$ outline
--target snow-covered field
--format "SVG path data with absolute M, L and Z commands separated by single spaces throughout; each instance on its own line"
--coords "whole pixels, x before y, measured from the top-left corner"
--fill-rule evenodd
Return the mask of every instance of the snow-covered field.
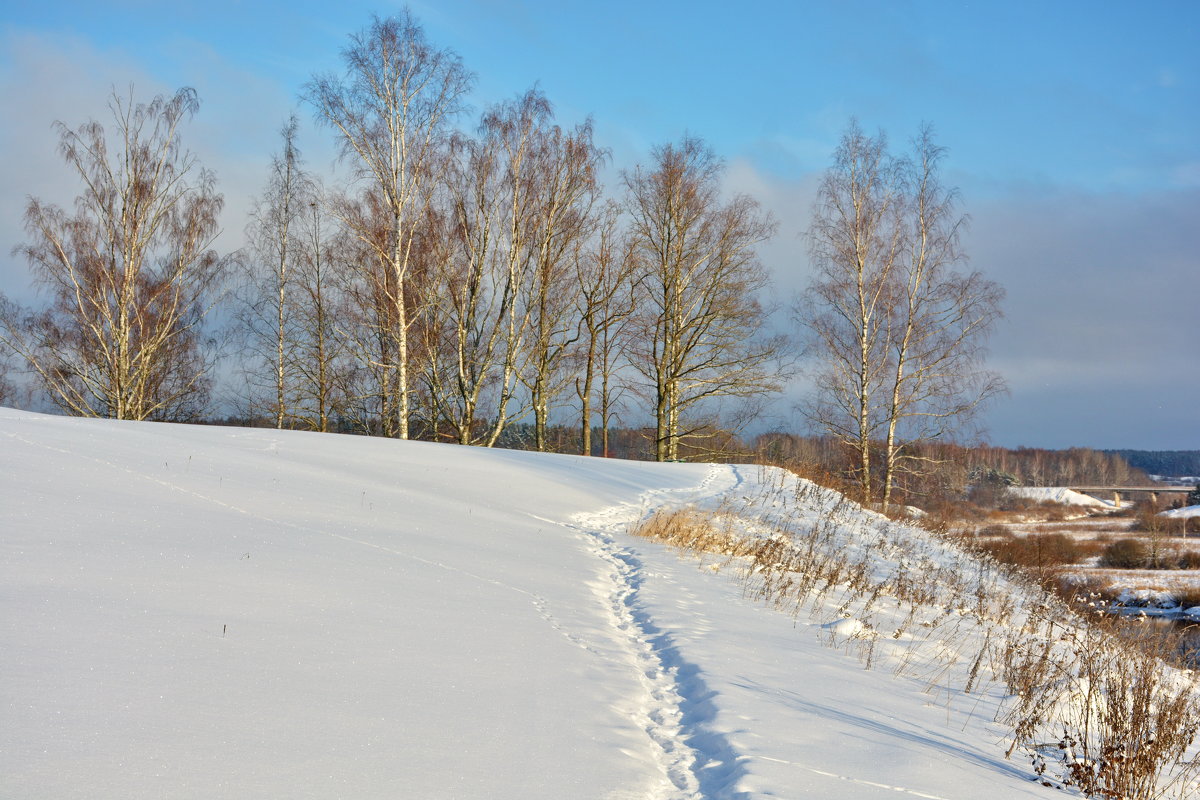
M 785 614 L 747 598 L 731 569 L 716 571 L 626 532 L 631 524 L 664 505 L 733 506 L 779 478 L 749 467 L 635 463 L 307 433 L 66 419 L 0 409 L 0 798 L 238 798 L 630 798 L 1008 798 L 1061 796 L 1031 781 L 1027 761 L 1004 759 L 1008 733 L 993 720 L 1002 691 L 939 691 L 935 675 L 865 665 L 838 643 L 861 632 L 854 622 Z

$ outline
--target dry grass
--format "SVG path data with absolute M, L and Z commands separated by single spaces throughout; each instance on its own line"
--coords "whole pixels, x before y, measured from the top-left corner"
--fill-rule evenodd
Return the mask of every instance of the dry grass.
M 1187 756 L 1200 728 L 1200 708 L 1193 679 L 1165 666 L 1165 658 L 1174 656 L 1169 642 L 1162 636 L 1133 635 L 1122 621 L 1098 617 L 1087 625 L 1063 626 L 1048 618 L 1044 635 L 1032 637 L 1030 645 L 1010 638 L 1004 653 L 1005 680 L 1016 696 L 1007 719 L 1017 733 L 1017 741 L 1036 742 L 1029 750 L 1034 769 L 1047 786 L 1074 787 L 1088 798 L 1155 798 L 1176 795 L 1188 798 L 1194 785 L 1195 764 Z M 1059 734 L 1037 743 L 1049 719 L 1054 721 Z
M 746 554 L 747 542 L 737 531 L 735 518 L 717 513 L 703 513 L 693 508 L 661 509 L 639 524 L 632 532 L 636 536 L 660 541 L 692 555 L 717 554 L 730 558 Z

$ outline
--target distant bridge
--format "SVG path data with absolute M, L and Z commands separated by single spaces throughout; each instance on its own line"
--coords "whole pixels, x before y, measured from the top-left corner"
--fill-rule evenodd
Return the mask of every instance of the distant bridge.
M 1114 505 L 1120 506 L 1120 498 L 1122 493 L 1129 494 L 1149 494 L 1152 503 L 1156 502 L 1159 494 L 1181 494 L 1185 495 L 1193 491 L 1193 487 L 1165 486 L 1069 486 L 1068 488 L 1081 493 L 1098 496 L 1111 495 Z

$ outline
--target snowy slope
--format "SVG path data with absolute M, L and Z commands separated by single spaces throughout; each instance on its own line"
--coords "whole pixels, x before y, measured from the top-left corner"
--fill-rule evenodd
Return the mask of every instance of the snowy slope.
M 1058 504 L 1112 509 L 1114 506 L 1110 500 L 1102 500 L 1068 488 L 1060 487 L 1008 487 L 1007 491 L 1013 495 L 1030 499 L 1039 502 L 1057 503 Z
M 1183 518 L 1200 517 L 1200 505 L 1188 506 L 1161 512 L 1160 516 L 1171 518 Z
M 660 545 L 626 535 L 627 525 L 661 504 L 713 504 L 754 492 L 762 474 L 755 468 L 621 462 L 304 433 L 63 419 L 0 409 L 0 798 L 36 798 L 934 798 L 1054 796 L 1030 781 L 1026 764 L 1004 760 L 1004 732 L 992 722 L 991 698 L 937 696 L 922 679 L 864 668 L 857 657 L 827 644 L 838 632 L 748 600 L 728 569 L 716 574 Z

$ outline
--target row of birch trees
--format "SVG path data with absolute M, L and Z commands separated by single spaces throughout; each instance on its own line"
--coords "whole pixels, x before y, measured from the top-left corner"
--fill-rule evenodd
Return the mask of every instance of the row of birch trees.
M 178 135 L 199 104 L 190 88 L 143 103 L 115 92 L 109 105 L 115 125 L 59 126 L 60 151 L 84 186 L 72 212 L 32 199 L 25 214 L 29 243 L 20 248 L 52 302 L 33 312 L 0 298 L 0 339 L 48 398 L 67 413 L 125 419 L 195 419 L 207 410 L 217 372 L 213 309 L 227 324 L 240 412 L 276 426 L 495 445 L 520 421 L 535 449 L 549 449 L 551 428 L 574 421 L 580 453 L 608 452 L 607 432 L 624 408 L 626 425 L 650 422 L 652 457 L 667 461 L 701 454 L 786 380 L 783 339 L 766 335 L 768 278 L 755 249 L 775 233 L 775 222 L 752 197 L 722 192 L 722 164 L 702 140 L 689 136 L 653 149 L 646 164 L 621 172 L 615 188 L 601 185 L 608 161 L 589 120 L 569 128 L 557 123 L 549 100 L 536 89 L 487 108 L 472 125 L 465 109 L 473 78 L 456 54 L 431 44 L 413 17 L 406 11 L 373 22 L 349 40 L 340 74 L 315 75 L 303 88 L 303 105 L 341 148 L 337 183 L 312 172 L 299 151 L 299 118 L 288 120 L 249 222 L 245 249 L 222 256 L 213 249 L 223 198 Z M 809 234 L 815 275 L 797 321 L 809 330 L 816 391 L 806 408 L 814 425 L 855 453 L 864 499 L 882 485 L 882 503 L 917 443 L 946 436 L 1002 386 L 980 366 L 980 342 L 997 315 L 1001 291 L 978 273 L 962 271 L 956 196 L 937 180 L 941 151 L 925 130 L 910 157 L 896 157 L 852 124 L 821 187 Z
M 254 270 L 243 305 L 250 401 L 278 425 L 329 429 L 334 417 L 359 429 L 399 438 L 419 437 L 493 446 L 513 420 L 530 420 L 534 448 L 547 450 L 549 427 L 571 415 L 577 420 L 580 452 L 592 453 L 594 427 L 604 439 L 624 396 L 637 397 L 656 422 L 654 457 L 677 460 L 682 441 L 712 430 L 720 399 L 758 397 L 779 387 L 773 367 L 780 343 L 760 335 L 766 315 L 757 298 L 767 279 L 754 247 L 772 234 L 774 224 L 750 197 L 720 197 L 721 164 L 704 143 L 692 137 L 654 149 L 650 166 L 623 174 L 619 200 L 607 199 L 600 177 L 608 155 L 595 141 L 591 120 L 567 129 L 556 123 L 549 100 L 536 89 L 485 110 L 473 133 L 456 127 L 472 80 L 456 54 L 432 46 L 409 14 L 374 21 L 350 40 L 343 75 L 318 75 L 305 88 L 304 101 L 338 141 L 352 180 L 330 190 L 306 173 L 295 144 L 297 121 L 290 122 L 251 227 Z
M 115 92 L 109 105 L 115 125 L 59 126 L 61 153 L 85 186 L 72 212 L 33 199 L 25 214 L 30 243 L 21 248 L 52 304 L 38 312 L 5 301 L 0 313 L 0 342 L 20 357 L 47 398 L 67 413 L 123 419 L 196 419 L 205 412 L 216 379 L 213 317 L 223 317 L 241 414 L 281 427 L 352 431 L 493 446 L 517 420 L 530 428 L 533 448 L 548 449 L 550 427 L 575 420 L 580 452 L 607 451 L 607 432 L 622 407 L 654 422 L 653 456 L 676 460 L 686 439 L 699 448 L 716 427 L 722 400 L 758 398 L 777 388 L 778 343 L 760 335 L 766 315 L 757 298 L 767 279 L 754 251 L 775 225 L 751 198 L 721 196 L 722 164 L 702 141 L 691 137 L 653 149 L 649 165 L 626 172 L 610 197 L 600 181 L 608 155 L 595 141 L 591 120 L 569 128 L 556 123 L 550 101 L 536 89 L 486 109 L 477 123 L 464 131 L 465 100 L 473 79 L 455 53 L 433 46 L 408 12 L 374 21 L 349 40 L 342 74 L 314 76 L 301 99 L 340 146 L 343 171 L 337 186 L 321 179 L 301 158 L 297 117 L 284 125 L 267 181 L 254 206 L 243 251 L 221 257 L 213 247 L 223 200 L 209 174 L 181 144 L 179 131 L 199 106 L 191 89 L 143 103 Z

